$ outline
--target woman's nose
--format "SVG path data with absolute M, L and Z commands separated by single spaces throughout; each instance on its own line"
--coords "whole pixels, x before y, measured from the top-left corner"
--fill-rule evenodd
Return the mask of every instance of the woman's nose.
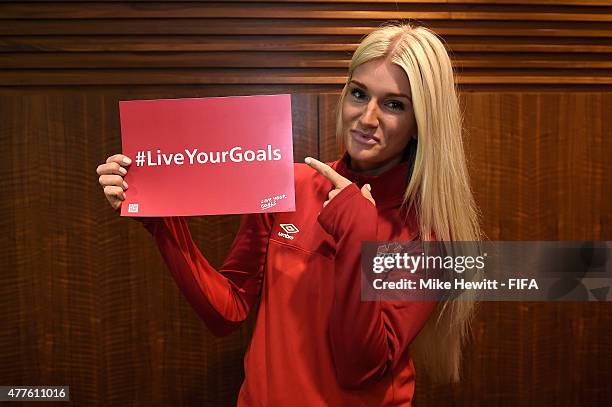
M 378 108 L 375 101 L 371 100 L 366 106 L 364 111 L 361 116 L 360 121 L 363 127 L 378 127 Z

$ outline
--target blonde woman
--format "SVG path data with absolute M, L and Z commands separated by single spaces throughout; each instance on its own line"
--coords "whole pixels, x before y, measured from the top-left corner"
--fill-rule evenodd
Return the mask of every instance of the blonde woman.
M 366 37 L 354 53 L 339 104 L 337 133 L 343 140 L 347 151 L 341 159 L 328 165 L 311 158 L 295 166 L 296 212 L 246 215 L 225 263 L 218 271 L 211 267 L 194 244 L 184 218 L 150 218 L 142 221 L 154 238 L 178 286 L 214 334 L 225 335 L 238 328 L 256 302 L 260 303 L 252 339 L 245 357 L 245 379 L 238 398 L 239 406 L 376 406 L 411 405 L 415 383 L 414 359 L 436 379 L 458 379 L 462 343 L 474 303 L 461 301 L 443 303 L 362 301 L 360 295 L 360 242 L 368 240 L 479 240 L 480 234 L 463 153 L 460 116 L 450 60 L 443 45 L 434 33 L 424 28 L 405 25 L 382 27 Z M 122 181 L 131 160 L 116 154 L 97 169 L 107 198 L 115 210 L 119 208 L 127 190 Z

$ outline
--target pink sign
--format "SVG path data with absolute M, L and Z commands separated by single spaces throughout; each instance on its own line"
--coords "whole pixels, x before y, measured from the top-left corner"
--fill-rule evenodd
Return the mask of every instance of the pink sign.
M 125 179 L 129 186 L 121 210 L 121 216 L 178 216 L 295 211 L 291 109 L 290 95 L 124 101 L 119 104 L 120 111 L 123 153 L 133 160 Z

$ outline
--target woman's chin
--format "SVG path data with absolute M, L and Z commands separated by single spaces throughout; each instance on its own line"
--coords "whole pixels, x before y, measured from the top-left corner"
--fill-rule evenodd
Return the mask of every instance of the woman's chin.
M 349 155 L 351 158 L 351 165 L 352 169 L 364 171 L 376 167 L 376 160 L 373 158 L 376 156 L 366 151 L 348 151 Z
M 367 162 L 375 161 L 376 153 L 370 149 L 366 149 L 358 147 L 354 147 L 347 149 L 347 151 L 352 160 L 352 161 Z

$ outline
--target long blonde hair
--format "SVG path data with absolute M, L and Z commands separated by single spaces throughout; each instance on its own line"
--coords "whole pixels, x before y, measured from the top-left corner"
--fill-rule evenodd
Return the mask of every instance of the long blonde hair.
M 351 80 L 353 71 L 361 64 L 379 58 L 386 58 L 403 69 L 409 79 L 418 132 L 416 149 L 411 177 L 404 195 L 404 205 L 417 213 L 421 240 L 456 241 L 470 241 L 477 242 L 482 239 L 477 210 L 471 191 L 462 138 L 462 118 L 459 106 L 451 61 L 443 44 L 436 34 L 424 27 L 414 27 L 410 25 L 388 25 L 372 32 L 362 41 L 353 55 L 349 68 L 347 83 Z M 423 368 L 435 382 L 456 381 L 459 377 L 462 345 L 467 337 L 475 303 L 474 298 L 462 293 L 461 299 L 440 302 L 434 314 L 411 345 L 411 352 L 418 369 Z M 341 138 L 342 123 L 341 108 L 348 89 L 345 85 L 340 98 L 337 119 L 337 137 Z

